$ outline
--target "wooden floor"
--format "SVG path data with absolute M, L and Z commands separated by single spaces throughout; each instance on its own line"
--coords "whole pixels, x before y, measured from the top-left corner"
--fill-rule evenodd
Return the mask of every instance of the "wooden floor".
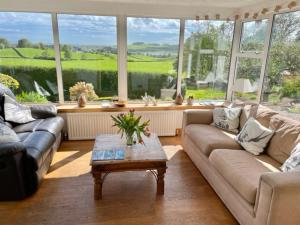
M 61 225 L 74 225 L 78 224 L 93 225 L 99 224 L 104 225 L 112 225 L 116 224 L 125 225 L 160 225 L 164 224 L 173 225 L 230 225 L 238 224 L 202 176 L 182 149 L 179 137 L 160 138 L 169 159 L 165 182 L 165 195 L 161 197 L 156 197 L 156 183 L 151 172 L 131 172 L 110 174 L 106 179 L 103 189 L 103 200 L 93 201 L 93 180 L 91 176 L 89 162 L 94 141 L 74 141 L 64 142 L 56 155 L 49 171 L 37 193 L 23 201 L 17 202 L 0 202 L 0 225 L 12 225 L 16 224 L 29 225 L 42 225 L 46 224 Z

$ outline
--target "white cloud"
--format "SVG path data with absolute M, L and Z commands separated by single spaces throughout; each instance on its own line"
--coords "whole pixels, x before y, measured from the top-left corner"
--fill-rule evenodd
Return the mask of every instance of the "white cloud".
M 132 17 L 127 19 L 128 26 L 128 30 L 135 31 L 145 32 L 150 33 L 159 33 L 157 32 L 166 33 L 179 33 L 179 28 L 180 24 L 178 19 L 163 19 L 143 18 L 134 18 Z

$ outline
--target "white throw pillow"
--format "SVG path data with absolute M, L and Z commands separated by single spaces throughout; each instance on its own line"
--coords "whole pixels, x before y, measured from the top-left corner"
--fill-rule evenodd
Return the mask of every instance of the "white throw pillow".
M 235 139 L 240 145 L 244 147 L 245 150 L 255 155 L 258 155 L 264 151 L 264 149 L 267 145 L 274 133 L 273 131 L 263 126 L 256 120 L 252 117 L 250 117 L 245 124 L 241 131 L 235 138 Z
M 217 108 L 213 110 L 213 125 L 217 127 L 234 133 L 238 133 L 239 121 L 240 114 L 241 112 L 241 108 Z
M 30 122 L 36 120 L 32 117 L 30 108 L 27 106 L 22 105 L 15 101 L 14 99 L 7 95 L 5 95 L 4 108 L 4 113 L 6 122 L 7 121 L 21 124 Z
M 16 133 L 10 128 L 3 123 L 0 123 L 0 143 L 13 142 L 19 142 L 20 140 Z
M 300 171 L 300 143 L 298 143 L 294 149 L 292 151 L 290 156 L 284 163 L 281 167 L 281 169 L 283 172 L 296 171 Z

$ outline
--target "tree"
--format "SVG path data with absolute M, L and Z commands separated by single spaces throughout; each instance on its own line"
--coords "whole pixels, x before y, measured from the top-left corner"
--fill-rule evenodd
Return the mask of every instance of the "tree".
M 72 58 L 72 54 L 71 50 L 67 49 L 64 51 L 64 58 L 67 59 L 71 59 Z
M 47 59 L 51 56 L 50 55 L 48 51 L 48 49 L 45 49 L 41 54 L 42 58 Z
M 66 45 L 62 45 L 61 50 L 63 53 L 64 51 L 64 58 L 67 59 L 71 59 L 72 57 L 72 51 L 71 46 L 64 44 Z
M 294 13 L 284 13 L 286 14 L 281 14 L 275 17 L 274 25 L 275 23 L 275 25 L 272 32 L 272 41 L 275 42 L 282 42 L 287 41 L 293 36 L 292 34 L 296 32 L 294 31 L 299 31 L 300 27 L 300 17 L 298 16 Z
M 24 38 L 23 38 L 19 40 L 18 41 L 17 47 L 20 48 L 30 48 L 32 45 L 28 39 Z
M 3 48 L 9 48 L 10 47 L 10 43 L 7 41 L 8 40 L 4 38 L 0 38 L 0 47 Z
M 46 49 L 45 45 L 41 42 L 38 43 L 38 48 L 43 49 L 43 50 Z
M 69 50 L 72 48 L 70 46 L 65 44 L 64 46 L 63 44 L 61 50 L 64 52 Z

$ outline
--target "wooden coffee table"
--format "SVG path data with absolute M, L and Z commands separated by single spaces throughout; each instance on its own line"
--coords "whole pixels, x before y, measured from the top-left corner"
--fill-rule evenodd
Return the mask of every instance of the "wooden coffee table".
M 155 177 L 157 182 L 157 194 L 160 195 L 164 194 L 164 177 L 167 167 L 166 165 L 167 159 L 165 152 L 163 150 L 159 140 L 156 134 L 151 134 L 150 138 L 144 137 L 145 145 L 141 144 L 136 144 L 130 147 L 126 146 L 124 138 L 123 141 L 119 135 L 100 135 L 96 137 L 95 143 L 91 160 L 90 164 L 92 168 L 91 167 L 91 172 L 93 176 L 94 180 L 94 200 L 102 199 L 102 188 L 105 178 L 109 173 L 116 172 L 130 171 L 143 170 L 150 170 Z M 125 150 L 125 155 L 124 159 L 120 160 L 110 160 L 104 161 L 96 160 L 95 156 L 94 151 L 102 151 L 112 149 L 119 149 L 122 148 Z

